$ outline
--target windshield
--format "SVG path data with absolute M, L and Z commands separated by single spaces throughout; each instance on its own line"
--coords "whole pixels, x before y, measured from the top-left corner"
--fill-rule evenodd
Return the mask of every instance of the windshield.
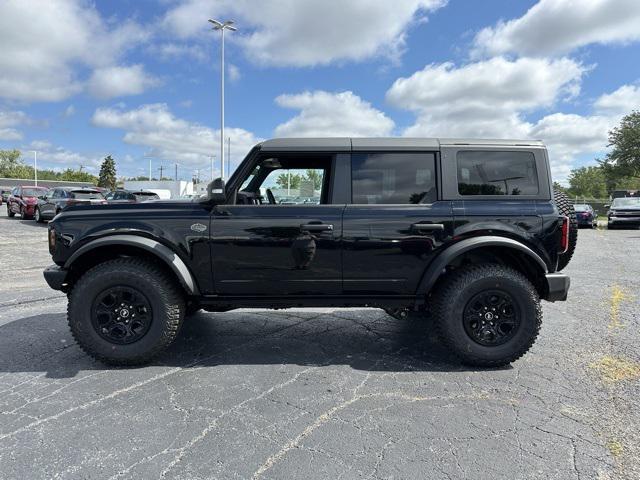
M 47 190 L 48 189 L 42 188 L 26 188 L 22 190 L 22 195 L 25 196 L 38 197 L 36 196 L 44 195 Z
M 584 212 L 589 210 L 588 205 L 580 204 L 573 205 L 576 212 Z
M 629 206 L 640 207 L 640 198 L 636 197 L 637 198 L 618 198 L 614 200 L 612 204 L 612 208 Z
M 78 199 L 100 199 L 104 198 L 101 193 L 100 193 L 96 191 L 71 191 L 73 198 Z

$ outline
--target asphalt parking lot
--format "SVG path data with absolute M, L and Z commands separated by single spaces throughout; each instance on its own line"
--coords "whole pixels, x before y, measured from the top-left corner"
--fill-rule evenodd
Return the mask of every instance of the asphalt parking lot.
M 150 367 L 130 369 L 107 368 L 86 356 L 73 342 L 65 320 L 66 297 L 47 288 L 41 271 L 49 262 L 45 225 L 0 217 L 0 478 L 241 478 L 340 478 L 615 479 L 640 479 L 640 263 L 638 230 L 581 230 L 576 255 L 566 271 L 573 276 L 569 302 L 544 305 L 544 323 L 538 342 L 528 354 L 509 369 L 476 371 L 460 365 L 435 341 L 429 321 L 398 321 L 375 309 L 249 310 L 217 314 L 201 313 L 187 322 L 178 341 Z

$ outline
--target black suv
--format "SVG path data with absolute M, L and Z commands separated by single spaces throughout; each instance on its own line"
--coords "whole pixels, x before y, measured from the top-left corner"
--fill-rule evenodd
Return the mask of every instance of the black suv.
M 569 262 L 576 240 L 575 213 L 566 198 L 553 192 L 546 148 L 540 142 L 479 140 L 326 138 L 322 139 L 273 139 L 254 147 L 226 184 L 220 178 L 210 183 L 208 196 L 191 202 L 165 201 L 109 205 L 95 214 L 96 207 L 76 206 L 67 208 L 49 224 L 49 247 L 55 264 L 43 272 L 50 287 L 69 293 L 68 319 L 73 336 L 87 353 L 109 364 L 126 365 L 145 363 L 174 340 L 185 317 L 202 308 L 215 313 L 243 307 L 277 308 L 296 307 L 380 307 L 398 319 L 431 316 L 443 342 L 468 364 L 500 367 L 521 357 L 536 340 L 542 319 L 540 300 L 566 300 L 570 279 L 559 271 Z M 294 197 L 313 199 L 305 204 L 282 201 Z

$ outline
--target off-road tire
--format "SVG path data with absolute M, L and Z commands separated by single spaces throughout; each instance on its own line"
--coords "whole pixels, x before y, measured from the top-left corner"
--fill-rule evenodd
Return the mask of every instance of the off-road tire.
M 560 271 L 566 267 L 570 261 L 576 248 L 578 233 L 578 226 L 574 206 L 570 202 L 566 194 L 559 191 L 554 191 L 554 201 L 560 214 L 569 217 L 569 240 L 567 252 L 559 255 L 557 269 L 557 271 Z
M 510 364 L 526 353 L 534 343 L 540 330 L 542 319 L 542 311 L 538 294 L 529 280 L 518 271 L 501 265 L 491 264 L 483 264 L 464 267 L 449 274 L 433 296 L 433 313 L 436 329 L 440 340 L 465 364 L 478 367 L 500 367 Z M 476 342 L 465 330 L 463 322 L 463 314 L 466 307 L 473 297 L 484 290 L 502 290 L 512 297 L 520 313 L 520 325 L 508 341 L 500 345 L 486 346 Z
M 12 211 L 11 210 L 9 204 L 7 204 L 7 216 L 11 218 L 15 216 L 15 213 Z
M 177 336 L 185 314 L 185 301 L 183 292 L 175 280 L 159 266 L 147 260 L 129 257 L 107 261 L 92 268 L 76 281 L 72 290 L 68 296 L 68 322 L 73 336 L 79 345 L 87 354 L 104 363 L 117 366 L 128 366 L 145 364 L 171 344 Z M 93 302 L 104 291 L 117 285 L 136 289 L 148 299 L 152 312 L 149 329 L 141 338 L 133 343 L 123 344 L 112 343 L 100 336 L 92 324 L 91 315 Z

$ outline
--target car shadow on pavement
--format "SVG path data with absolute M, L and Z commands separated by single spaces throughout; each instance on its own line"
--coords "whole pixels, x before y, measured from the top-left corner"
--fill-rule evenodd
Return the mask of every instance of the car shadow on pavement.
M 226 365 L 274 365 L 293 364 L 305 366 L 347 365 L 356 370 L 389 372 L 412 371 L 433 371 L 437 372 L 483 370 L 462 365 L 436 339 L 432 322 L 428 320 L 397 320 L 376 309 L 352 309 L 329 313 L 298 311 L 245 311 L 221 313 L 199 313 L 186 320 L 178 338 L 171 347 L 157 358 L 151 365 L 184 368 Z M 69 331 L 64 313 L 49 315 L 38 315 L 15 320 L 0 327 L 0 372 L 45 372 L 48 378 L 68 378 L 76 376 L 80 371 L 114 369 L 92 359 L 77 346 Z
M 29 226 L 33 226 L 42 228 L 43 227 L 47 227 L 47 222 L 45 222 L 39 223 L 32 219 L 28 220 L 19 219 L 18 221 L 22 224 Z

